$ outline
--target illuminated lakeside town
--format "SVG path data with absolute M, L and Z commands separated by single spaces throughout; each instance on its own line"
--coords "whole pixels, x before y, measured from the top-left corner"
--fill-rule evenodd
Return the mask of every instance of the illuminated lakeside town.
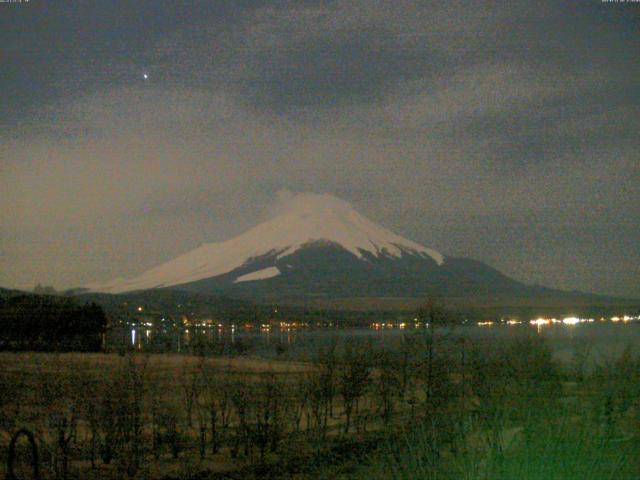
M 269 335 L 273 332 L 288 333 L 299 331 L 316 332 L 332 332 L 340 331 L 355 332 L 400 330 L 404 331 L 428 329 L 433 326 L 437 328 L 470 328 L 481 327 L 485 328 L 524 327 L 533 327 L 539 332 L 543 329 L 556 326 L 573 327 L 583 324 L 600 324 L 621 325 L 640 322 L 640 315 L 619 314 L 607 317 L 590 318 L 574 316 L 558 317 L 538 317 L 527 320 L 516 318 L 501 318 L 497 320 L 488 320 L 472 321 L 464 319 L 454 323 L 438 324 L 422 321 L 417 317 L 408 320 L 394 321 L 376 321 L 355 326 L 343 321 L 285 321 L 274 319 L 262 322 L 222 323 L 210 318 L 191 318 L 185 315 L 177 319 L 166 317 L 125 320 L 111 327 L 118 332 L 117 343 L 123 338 L 123 332 L 128 332 L 128 339 L 131 345 L 139 348 L 154 335 L 179 335 L 187 346 L 194 336 L 202 335 L 206 338 L 228 338 L 233 344 L 237 334 Z M 145 306 L 137 306 L 136 311 L 142 314 L 145 310 Z M 279 313 L 275 308 L 274 313 Z

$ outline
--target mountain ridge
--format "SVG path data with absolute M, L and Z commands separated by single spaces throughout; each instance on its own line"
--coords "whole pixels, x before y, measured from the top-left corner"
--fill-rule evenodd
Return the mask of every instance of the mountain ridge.
M 185 284 L 229 273 L 235 270 L 244 271 L 247 265 L 260 263 L 260 259 L 267 257 L 283 258 L 318 242 L 325 242 L 338 245 L 358 258 L 367 261 L 382 256 L 399 257 L 406 253 L 430 259 L 441 265 L 446 257 L 436 251 L 404 238 L 372 222 L 358 213 L 349 203 L 331 195 L 303 193 L 291 196 L 281 205 L 279 214 L 232 239 L 221 242 L 205 244 L 130 279 L 89 286 L 90 290 L 116 293 L 153 288 L 162 288 Z
M 309 300 L 331 303 L 335 300 L 351 298 L 422 298 L 426 297 L 484 299 L 501 298 L 519 303 L 572 302 L 602 302 L 606 296 L 575 292 L 569 292 L 521 282 L 478 260 L 446 256 L 434 250 L 402 237 L 374 223 L 357 212 L 348 202 L 329 195 L 303 193 L 286 197 L 281 203 L 278 213 L 266 221 L 229 240 L 203 245 L 130 279 L 90 287 L 92 292 L 123 293 L 148 290 L 173 290 L 229 296 L 259 302 L 279 302 L 285 299 L 294 303 L 303 303 Z

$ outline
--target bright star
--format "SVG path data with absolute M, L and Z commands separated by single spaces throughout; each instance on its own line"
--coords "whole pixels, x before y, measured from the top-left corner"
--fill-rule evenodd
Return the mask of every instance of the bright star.
M 143 78 L 146 80 L 148 80 L 149 76 L 147 73 L 143 73 Z

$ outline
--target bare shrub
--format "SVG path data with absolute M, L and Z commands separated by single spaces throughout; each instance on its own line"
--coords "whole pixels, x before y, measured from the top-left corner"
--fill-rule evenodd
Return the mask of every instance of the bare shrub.
M 213 454 L 217 453 L 227 433 L 231 417 L 232 408 L 231 393 L 232 384 L 230 380 L 230 369 L 220 370 L 209 364 L 204 363 L 201 368 L 201 379 L 202 383 L 201 392 L 199 396 L 199 405 L 201 425 L 201 439 L 205 438 L 202 430 L 205 426 L 205 422 L 208 420 L 211 439 L 211 450 Z
M 402 385 L 404 380 L 403 376 L 404 372 L 397 368 L 397 364 L 393 360 L 393 356 L 389 353 L 385 351 L 376 352 L 376 373 L 372 378 L 374 388 L 373 392 L 375 396 L 378 412 L 385 426 L 389 425 L 392 419 L 395 406 L 402 395 Z
M 345 350 L 339 368 L 339 379 L 338 384 L 339 392 L 342 398 L 345 415 L 344 433 L 348 433 L 350 429 L 353 413 L 357 414 L 360 399 L 364 396 L 370 380 L 370 367 L 365 348 L 358 348 L 349 340 L 345 345 Z

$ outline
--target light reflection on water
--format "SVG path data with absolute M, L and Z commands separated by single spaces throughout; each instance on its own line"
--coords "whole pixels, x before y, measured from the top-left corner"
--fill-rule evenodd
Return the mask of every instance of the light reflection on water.
M 139 327 L 109 331 L 107 338 L 107 348 L 116 349 L 124 346 L 150 352 L 166 352 L 224 354 L 247 354 L 270 357 L 286 353 L 290 358 L 303 357 L 315 348 L 348 338 L 354 338 L 369 341 L 375 346 L 392 349 L 400 343 L 405 336 L 427 334 L 426 328 L 411 329 L 389 328 L 379 329 L 366 327 L 348 328 L 312 328 L 284 329 L 276 328 L 247 330 L 235 328 L 204 328 L 198 327 L 166 329 L 155 329 L 147 327 Z M 588 348 L 594 359 L 609 359 L 621 354 L 626 347 L 640 348 L 640 322 L 595 322 L 585 323 L 556 322 L 542 325 L 525 323 L 519 324 L 468 325 L 437 329 L 439 334 L 495 342 L 505 339 L 534 334 L 545 338 L 555 357 L 562 362 L 570 362 L 577 347 Z

